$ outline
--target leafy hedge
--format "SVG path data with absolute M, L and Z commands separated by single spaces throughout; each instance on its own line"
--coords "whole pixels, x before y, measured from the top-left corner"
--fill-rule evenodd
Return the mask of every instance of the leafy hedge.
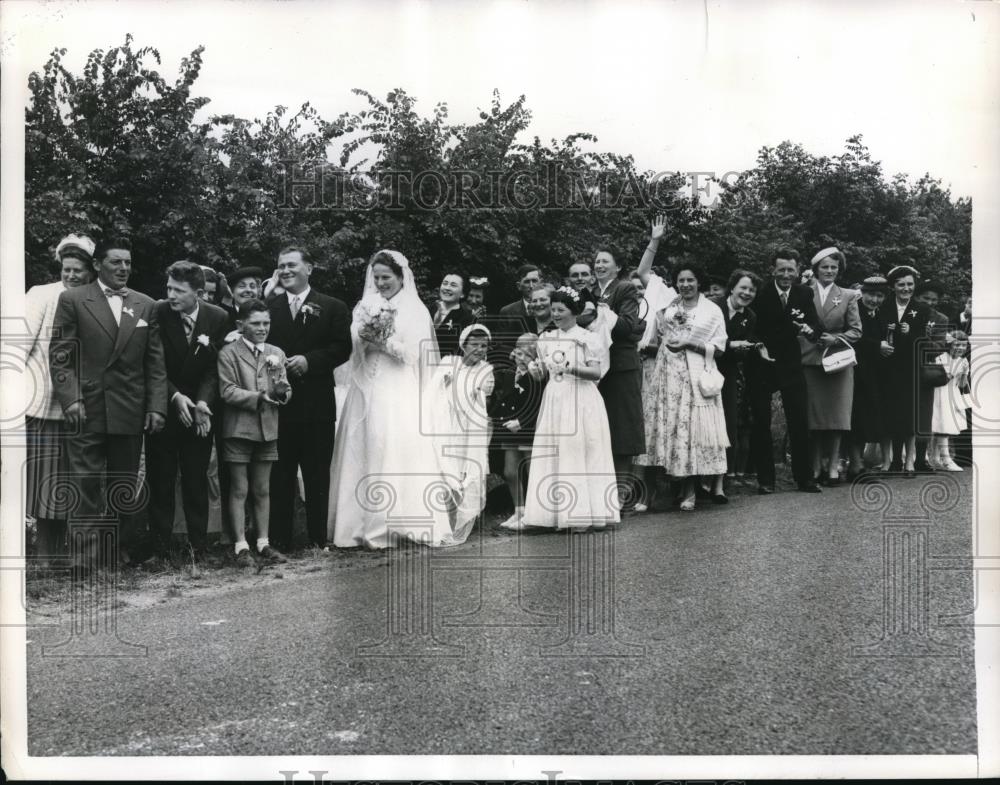
M 192 51 L 171 81 L 159 72 L 160 54 L 152 47 L 135 48 L 129 35 L 122 46 L 91 52 L 81 74 L 73 74 L 63 66 L 64 48 L 53 52 L 42 71 L 30 75 L 31 102 L 26 112 L 26 274 L 28 286 L 52 279 L 52 249 L 68 231 L 128 235 L 132 240 L 136 288 L 162 293 L 163 271 L 174 260 L 187 257 L 225 270 L 252 263 L 271 268 L 280 247 L 293 242 L 309 247 L 317 261 L 316 285 L 351 300 L 360 291 L 363 260 L 380 247 L 397 247 L 412 260 L 419 284 L 429 290 L 449 267 L 491 277 L 496 303 L 514 299 L 513 272 L 522 263 L 534 263 L 558 278 L 572 260 L 591 258 L 596 247 L 613 247 L 626 263 L 636 264 L 647 241 L 649 218 L 664 211 L 671 217 L 661 262 L 676 254 L 691 254 L 720 276 L 739 264 L 762 272 L 773 245 L 791 245 L 807 258 L 817 249 L 834 243 L 847 253 L 849 282 L 905 260 L 948 283 L 954 305 L 971 286 L 971 201 L 955 198 L 928 174 L 913 183 L 904 175 L 887 178 L 857 135 L 839 156 L 814 156 L 790 141 L 761 149 L 756 165 L 729 183 L 716 183 L 722 197 L 707 207 L 691 196 L 686 175 L 638 171 L 631 156 L 594 152 L 595 136 L 581 132 L 544 144 L 536 136 L 526 145 L 531 118 L 524 96 L 506 105 L 496 91 L 474 124 L 450 124 L 447 105 L 438 103 L 428 117 L 417 113 L 416 99 L 397 88 L 383 99 L 356 89 L 366 108 L 327 120 L 308 103 L 295 112 L 279 106 L 259 120 L 217 115 L 195 122 L 208 99 L 191 95 L 202 64 L 203 47 Z

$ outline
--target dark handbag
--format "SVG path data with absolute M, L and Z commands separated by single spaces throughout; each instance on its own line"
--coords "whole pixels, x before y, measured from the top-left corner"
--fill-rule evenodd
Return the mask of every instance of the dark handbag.
M 921 369 L 921 379 L 924 384 L 931 387 L 939 387 L 947 384 L 949 380 L 948 373 L 944 365 L 934 364 L 924 365 Z

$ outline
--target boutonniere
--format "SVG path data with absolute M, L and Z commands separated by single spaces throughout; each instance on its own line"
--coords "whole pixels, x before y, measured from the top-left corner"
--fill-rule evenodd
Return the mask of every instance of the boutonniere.
M 281 364 L 279 358 L 276 354 L 270 354 L 265 357 L 265 363 L 268 368 L 273 370 L 278 368 Z
M 915 317 L 917 314 L 918 313 L 914 310 L 911 310 L 907 312 L 910 317 Z
M 210 344 L 210 340 L 208 335 L 203 333 L 198 335 L 196 339 L 195 354 L 203 347 L 208 347 Z
M 832 299 L 832 303 L 835 307 L 840 305 L 842 301 L 842 297 L 836 297 Z
M 452 330 L 454 327 L 453 321 L 450 317 L 447 322 L 444 323 L 444 325 L 448 330 Z
M 319 307 L 311 303 L 306 303 L 301 306 L 300 311 L 303 315 L 303 322 L 307 321 L 311 317 L 318 317 L 321 311 Z
M 801 310 L 796 308 L 792 308 L 789 313 L 795 319 L 800 319 L 804 318 L 804 314 Z
M 122 309 L 122 313 L 128 314 L 128 315 L 133 317 L 134 319 L 135 315 L 134 310 L 130 307 L 123 307 Z

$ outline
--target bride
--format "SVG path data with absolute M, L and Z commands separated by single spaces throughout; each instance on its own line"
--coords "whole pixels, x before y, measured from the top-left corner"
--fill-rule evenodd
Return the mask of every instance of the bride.
M 396 538 L 405 538 L 433 546 L 458 545 L 464 540 L 478 511 L 460 505 L 461 479 L 442 469 L 445 464 L 436 445 L 433 423 L 440 422 L 442 404 L 427 391 L 439 355 L 431 316 L 419 298 L 408 260 L 398 251 L 381 250 L 373 256 L 367 268 L 363 298 L 354 309 L 351 328 L 352 339 L 351 382 L 339 424 L 332 463 L 328 531 L 334 546 L 380 548 L 392 547 Z

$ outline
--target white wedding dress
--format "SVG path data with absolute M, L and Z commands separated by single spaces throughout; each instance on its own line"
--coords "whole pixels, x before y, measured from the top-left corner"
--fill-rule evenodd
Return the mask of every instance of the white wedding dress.
M 403 538 L 433 546 L 459 545 L 466 538 L 479 509 L 470 514 L 462 503 L 461 480 L 447 461 L 442 460 L 434 430 L 448 418 L 447 401 L 430 394 L 431 380 L 439 360 L 431 317 L 417 294 L 408 260 L 397 252 L 389 252 L 404 270 L 403 288 L 388 301 L 377 291 L 369 263 L 364 296 L 355 309 L 351 329 L 353 343 L 351 381 L 339 422 L 332 464 L 328 526 L 329 538 L 336 547 L 387 548 Z M 384 347 L 376 347 L 358 337 L 364 309 L 387 303 L 396 310 L 395 329 Z

